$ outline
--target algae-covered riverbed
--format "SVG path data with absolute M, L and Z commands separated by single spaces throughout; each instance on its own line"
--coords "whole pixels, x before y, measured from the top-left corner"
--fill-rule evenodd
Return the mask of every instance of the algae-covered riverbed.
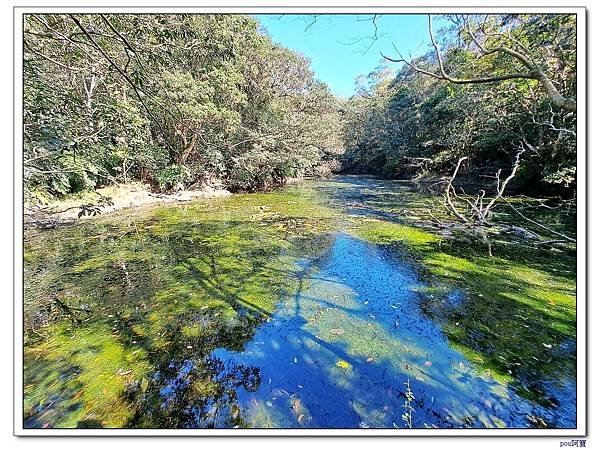
M 43 231 L 27 230 L 25 237 L 24 421 L 26 427 L 314 427 L 321 428 L 576 427 L 575 256 L 569 249 L 556 251 L 499 238 L 493 241 L 493 257 L 486 245 L 441 237 L 436 230 L 417 226 L 432 208 L 432 197 L 408 185 L 359 177 L 339 177 L 331 181 L 307 181 L 273 192 L 124 210 L 81 223 Z M 557 212 L 547 217 L 562 225 Z

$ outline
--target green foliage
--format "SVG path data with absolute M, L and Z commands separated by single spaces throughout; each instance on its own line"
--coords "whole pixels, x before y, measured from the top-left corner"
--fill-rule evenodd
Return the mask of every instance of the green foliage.
M 373 173 L 394 178 L 448 174 L 461 156 L 469 156 L 469 175 L 493 177 L 499 169 L 509 168 L 517 151 L 524 145 L 529 150 L 522 156 L 522 164 L 515 181 L 523 189 L 552 189 L 553 184 L 572 191 L 576 180 L 576 115 L 552 107 L 543 88 L 537 81 L 528 79 L 512 79 L 494 83 L 455 84 L 415 72 L 405 64 L 394 76 L 390 75 L 390 67 L 383 66 L 368 76 L 368 84 L 360 88 L 344 107 L 344 139 L 347 149 L 342 161 L 345 170 L 357 173 Z M 489 47 L 496 45 L 518 46 L 519 51 L 526 52 L 553 81 L 565 96 L 575 98 L 576 75 L 575 68 L 575 17 L 571 15 L 512 15 L 508 16 L 470 16 L 469 20 L 480 25 L 486 20 Z M 462 35 L 458 24 L 443 32 L 438 41 L 447 43 L 442 57 L 446 71 L 456 78 L 476 78 L 505 75 L 523 70 L 519 65 L 499 52 L 479 58 L 478 48 Z M 412 61 L 418 66 L 435 73 L 439 71 L 435 55 L 430 54 Z
M 175 164 L 176 165 L 171 165 L 163 169 L 158 170 L 155 175 L 156 180 L 161 191 L 162 190 L 182 190 L 187 182 L 191 181 L 192 178 L 191 173 L 187 167 Z
M 30 201 L 37 201 L 41 195 L 61 195 L 120 181 L 145 181 L 164 189 L 219 180 L 232 189 L 257 189 L 283 182 L 286 177 L 310 174 L 325 160 L 340 152 L 338 102 L 323 83 L 316 81 L 306 58 L 274 43 L 261 31 L 256 20 L 246 15 L 79 15 L 75 16 L 32 14 L 25 17 L 24 47 L 24 72 L 25 188 Z

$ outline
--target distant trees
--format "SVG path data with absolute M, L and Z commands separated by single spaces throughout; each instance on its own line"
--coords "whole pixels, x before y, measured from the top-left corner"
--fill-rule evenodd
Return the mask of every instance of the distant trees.
M 384 66 L 369 75 L 351 100 L 336 100 L 325 84 L 316 80 L 305 57 L 272 42 L 252 17 L 242 15 L 128 14 L 101 15 L 27 14 L 24 25 L 24 171 L 26 196 L 33 201 L 121 181 L 142 180 L 164 190 L 219 180 L 231 189 L 256 190 L 279 184 L 287 178 L 326 171 L 343 155 L 343 169 L 394 177 L 451 173 L 459 158 L 467 157 L 462 167 L 471 174 L 494 177 L 498 169 L 510 169 L 519 150 L 525 147 L 514 182 L 548 188 L 559 186 L 572 188 L 576 180 L 576 16 L 531 14 L 446 16 L 450 26 L 436 36 L 432 34 L 433 50 L 427 55 L 412 59 L 391 55 L 387 59 L 405 64 Z M 376 26 L 378 16 L 369 16 Z
M 314 172 L 330 152 L 339 152 L 341 143 L 332 129 L 339 128 L 339 104 L 324 84 L 316 81 L 305 58 L 272 42 L 259 28 L 257 20 L 241 15 L 99 15 L 30 14 L 26 16 L 24 27 L 24 154 L 25 188 L 30 200 L 82 190 L 115 181 L 144 180 L 164 189 L 218 180 L 235 189 L 260 189 L 280 182 L 286 178 Z
M 394 77 L 380 75 L 390 67 L 370 75 L 371 84 L 347 103 L 344 112 L 346 153 L 344 157 L 345 169 L 358 172 L 372 172 L 391 177 L 400 177 L 431 173 L 451 173 L 459 158 L 467 157 L 469 174 L 493 177 L 499 168 L 511 169 L 516 153 L 524 147 L 528 150 L 521 155 L 520 167 L 515 180 L 549 188 L 553 185 L 573 187 L 575 182 L 576 152 L 576 64 L 576 24 L 574 15 L 529 15 L 447 16 L 450 26 L 437 37 L 432 35 L 434 51 L 423 57 L 408 60 L 403 57 L 387 59 L 405 63 Z

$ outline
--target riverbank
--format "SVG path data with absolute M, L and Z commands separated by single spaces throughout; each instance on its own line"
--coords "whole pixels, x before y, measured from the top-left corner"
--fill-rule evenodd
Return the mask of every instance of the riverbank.
M 219 186 L 204 186 L 198 189 L 178 191 L 172 194 L 153 193 L 149 185 L 139 182 L 131 182 L 112 185 L 76 195 L 69 196 L 65 198 L 52 200 L 43 205 L 25 205 L 24 210 L 24 228 L 51 228 L 61 224 L 71 223 L 81 219 L 85 220 L 96 216 L 127 208 L 132 208 L 151 204 L 181 202 L 187 202 L 200 198 L 214 198 L 230 196 L 231 192 Z

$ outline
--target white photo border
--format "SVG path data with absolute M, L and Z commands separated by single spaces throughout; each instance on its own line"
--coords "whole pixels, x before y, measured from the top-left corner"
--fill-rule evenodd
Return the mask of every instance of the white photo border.
M 14 340 L 13 433 L 17 436 L 278 436 L 389 436 L 466 437 L 470 436 L 489 437 L 511 436 L 582 437 L 587 435 L 588 398 L 587 305 L 588 278 L 587 251 L 588 238 L 587 229 L 587 93 L 586 10 L 584 6 L 570 7 L 548 6 L 488 6 L 476 5 L 448 7 L 432 0 L 432 6 L 386 6 L 358 5 L 354 0 L 344 2 L 355 6 L 323 6 L 307 1 L 302 5 L 264 5 L 250 0 L 246 6 L 228 6 L 224 0 L 220 6 L 116 6 L 110 4 L 103 6 L 15 6 L 13 17 L 13 147 L 14 163 L 13 172 L 14 244 L 13 248 Z M 300 14 L 411 14 L 482 13 L 506 13 L 575 14 L 577 18 L 577 142 L 577 264 L 576 283 L 577 343 L 577 378 L 576 382 L 577 414 L 576 428 L 568 429 L 330 429 L 117 429 L 33 429 L 24 427 L 23 418 L 23 222 L 22 101 L 23 89 L 22 68 L 23 46 L 22 39 L 23 15 L 30 13 L 189 13 Z

